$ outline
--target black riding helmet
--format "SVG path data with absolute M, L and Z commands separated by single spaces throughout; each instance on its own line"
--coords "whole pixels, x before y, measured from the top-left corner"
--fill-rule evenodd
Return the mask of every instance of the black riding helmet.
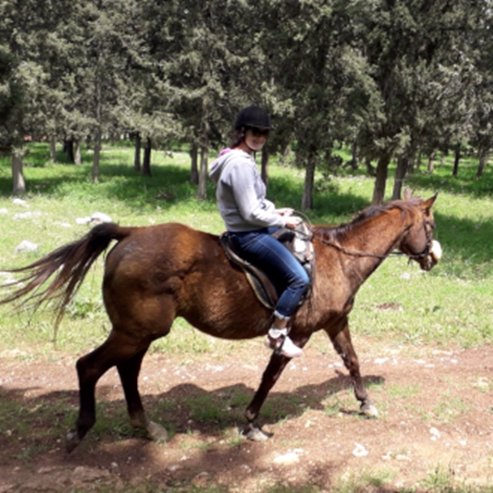
M 245 128 L 253 128 L 263 130 L 268 130 L 272 129 L 270 117 L 268 113 L 263 109 L 255 105 L 251 105 L 243 109 L 238 113 L 234 126 L 234 130 L 241 130 Z

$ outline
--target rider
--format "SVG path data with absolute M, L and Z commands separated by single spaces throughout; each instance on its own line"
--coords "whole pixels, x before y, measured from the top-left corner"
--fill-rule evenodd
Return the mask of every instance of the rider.
M 279 298 L 274 312 L 272 326 L 269 330 L 266 343 L 269 347 L 290 358 L 302 355 L 302 349 L 294 344 L 288 335 L 288 322 L 299 306 L 301 301 L 309 286 L 309 276 L 298 261 L 285 246 L 271 235 L 281 227 L 293 229 L 299 224 L 300 219 L 291 215 L 294 210 L 287 208 L 276 209 L 274 204 L 266 199 L 266 187 L 259 174 L 254 159 L 254 154 L 265 146 L 271 127 L 271 121 L 267 112 L 258 106 L 249 106 L 240 111 L 234 123 L 234 138 L 232 147 L 221 151 L 219 158 L 212 164 L 210 176 L 217 184 L 216 195 L 218 206 L 234 247 L 242 257 L 265 272 L 274 283 L 279 294 Z

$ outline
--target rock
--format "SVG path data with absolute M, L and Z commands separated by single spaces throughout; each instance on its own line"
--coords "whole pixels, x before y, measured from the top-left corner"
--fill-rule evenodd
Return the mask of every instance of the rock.
M 28 252 L 33 252 L 38 250 L 38 245 L 28 240 L 23 240 L 22 242 L 18 244 L 15 250 L 17 253 Z
M 297 463 L 300 461 L 300 456 L 304 451 L 300 449 L 290 450 L 284 454 L 278 455 L 273 459 L 273 463 L 279 465 L 289 465 Z
M 440 431 L 436 428 L 435 427 L 431 427 L 429 430 L 431 437 L 432 440 L 434 441 L 438 440 L 441 436 L 441 435 Z
M 15 220 L 19 220 L 28 219 L 41 216 L 41 214 L 39 211 L 35 211 L 31 212 L 32 211 L 25 211 L 27 212 L 18 213 L 14 214 L 13 219 Z
M 354 447 L 352 452 L 353 456 L 358 457 L 363 457 L 368 456 L 369 453 L 365 446 L 359 443 L 356 443 L 355 447 Z
M 376 358 L 374 361 L 375 364 L 382 365 L 386 363 L 390 359 L 387 357 L 383 357 L 379 358 Z
M 95 212 L 89 217 L 85 217 L 77 218 L 76 221 L 77 224 L 88 224 L 93 223 L 98 224 L 102 223 L 113 222 L 111 217 L 108 215 L 104 213 L 100 212 Z
M 104 213 L 100 212 L 96 212 L 91 215 L 90 220 L 91 223 L 105 223 L 112 222 L 112 218 L 108 215 Z
M 27 201 L 23 199 L 18 198 L 14 198 L 12 201 L 12 202 L 14 205 L 25 206 L 23 207 L 27 206 Z

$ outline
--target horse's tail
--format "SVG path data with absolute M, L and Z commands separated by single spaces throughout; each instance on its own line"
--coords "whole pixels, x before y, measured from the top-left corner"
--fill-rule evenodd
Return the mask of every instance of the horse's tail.
M 24 267 L 4 271 L 12 273 L 20 273 L 25 276 L 14 282 L 13 286 L 20 286 L 11 294 L 0 300 L 0 304 L 12 302 L 29 295 L 25 301 L 33 301 L 35 309 L 48 300 L 56 300 L 57 304 L 55 309 L 57 326 L 63 315 L 64 310 L 77 291 L 94 261 L 105 251 L 112 240 L 120 241 L 131 233 L 132 228 L 124 228 L 112 223 L 104 223 L 94 227 L 85 236 L 78 240 L 58 248 L 40 259 Z M 44 290 L 37 292 L 38 288 L 46 282 L 53 275 L 55 276 Z

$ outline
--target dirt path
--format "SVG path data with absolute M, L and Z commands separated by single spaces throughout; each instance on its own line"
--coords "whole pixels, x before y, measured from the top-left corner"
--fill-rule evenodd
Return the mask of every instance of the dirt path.
M 195 491 L 217 491 L 266 492 L 285 484 L 283 491 L 332 491 L 344 485 L 366 485 L 364 491 L 397 491 L 413 487 L 422 492 L 432 488 L 434 482 L 451 480 L 486 486 L 493 485 L 493 348 L 465 350 L 414 349 L 410 347 L 385 347 L 360 338 L 356 341 L 365 382 L 381 414 L 377 420 L 360 418 L 347 375 L 335 353 L 318 351 L 316 342 L 308 346 L 302 359 L 291 362 L 264 406 L 261 420 L 274 435 L 268 442 L 254 443 L 240 439 L 236 428 L 243 423 L 242 413 L 257 385 L 268 356 L 260 341 L 245 343 L 227 354 L 174 356 L 150 355 L 145 359 L 140 382 L 145 405 L 152 419 L 166 425 L 171 437 L 166 444 L 151 443 L 133 432 L 128 425 L 117 374 L 111 370 L 98 385 L 98 423 L 81 446 L 69 456 L 64 452 L 63 435 L 76 416 L 77 387 L 73 356 L 58 355 L 56 361 L 38 363 L 28 353 L 9 351 L 0 352 L 0 493 L 15 491 L 152 491 L 153 485 L 159 485 L 161 491 L 185 491 L 194 484 Z

